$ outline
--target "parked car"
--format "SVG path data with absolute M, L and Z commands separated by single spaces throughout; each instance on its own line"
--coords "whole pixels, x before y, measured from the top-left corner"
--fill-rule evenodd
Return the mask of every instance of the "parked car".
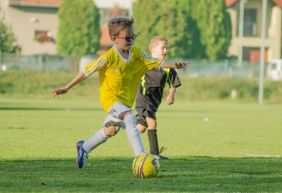
M 52 55 L 45 54 L 41 55 L 32 55 L 24 56 L 12 63 L 1 64 L 0 68 L 3 72 L 4 71 L 15 69 L 28 70 L 51 70 L 64 69 L 68 69 L 70 66 L 70 60 L 62 56 L 58 55 Z
M 278 60 L 275 60 L 269 63 L 267 67 L 267 78 L 271 80 L 282 80 L 282 59 Z

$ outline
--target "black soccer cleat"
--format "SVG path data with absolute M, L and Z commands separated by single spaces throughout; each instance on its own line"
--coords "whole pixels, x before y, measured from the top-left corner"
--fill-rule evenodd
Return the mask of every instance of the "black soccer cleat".
M 156 159 L 161 160 L 169 160 L 169 158 L 161 155 L 160 154 L 155 156 L 158 158 Z

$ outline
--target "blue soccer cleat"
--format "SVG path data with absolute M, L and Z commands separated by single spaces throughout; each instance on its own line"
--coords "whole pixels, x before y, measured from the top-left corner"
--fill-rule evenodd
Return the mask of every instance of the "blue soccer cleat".
M 77 166 L 80 168 L 82 168 L 84 163 L 85 159 L 87 159 L 87 153 L 83 148 L 84 141 L 78 141 L 76 145 L 77 153 L 77 159 L 76 157 Z

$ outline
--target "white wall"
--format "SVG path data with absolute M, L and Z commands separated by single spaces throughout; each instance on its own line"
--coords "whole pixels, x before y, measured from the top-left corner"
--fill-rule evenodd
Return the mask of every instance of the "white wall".
M 56 44 L 52 42 L 39 43 L 38 41 L 34 40 L 34 34 L 36 30 L 49 31 L 55 39 L 57 33 L 58 25 L 58 21 L 57 10 L 53 8 L 54 9 L 46 8 L 38 8 L 16 7 L 9 7 L 7 1 L 8 0 L 3 0 L 1 5 L 5 15 L 4 18 L 5 22 L 9 25 L 17 38 L 18 43 L 22 48 L 22 55 L 39 54 L 47 53 L 48 54 L 57 54 Z

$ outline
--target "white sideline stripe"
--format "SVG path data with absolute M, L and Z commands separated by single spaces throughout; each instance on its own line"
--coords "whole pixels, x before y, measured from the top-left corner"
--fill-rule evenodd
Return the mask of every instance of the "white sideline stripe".
M 249 154 L 246 156 L 253 157 L 267 157 L 265 158 L 275 157 L 279 158 L 282 157 L 282 155 L 278 155 L 264 154 Z

